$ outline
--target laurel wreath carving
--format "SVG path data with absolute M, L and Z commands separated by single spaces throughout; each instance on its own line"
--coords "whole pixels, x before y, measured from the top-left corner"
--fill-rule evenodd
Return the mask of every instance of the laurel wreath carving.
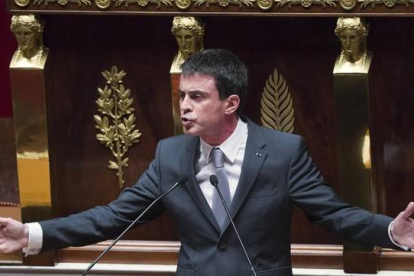
M 157 8 L 161 8 L 162 5 L 168 6 L 172 6 L 172 4 L 174 0 L 112 0 L 115 2 L 115 6 L 118 7 L 122 5 L 124 5 L 128 8 L 130 4 L 137 4 L 142 7 L 144 7 L 148 5 L 149 3 L 156 4 L 157 6 Z
M 281 75 L 279 75 L 275 67 L 273 74 L 269 76 L 268 80 L 266 81 L 266 85 L 262 94 L 261 105 L 261 121 L 263 126 L 285 132 L 293 133 L 294 129 L 294 111 L 293 102 L 284 79 Z
M 39 5 L 43 4 L 44 6 L 48 6 L 49 3 L 57 3 L 62 6 L 66 6 L 69 2 L 70 3 L 78 4 L 78 6 L 84 5 L 89 6 L 91 6 L 91 1 L 89 0 L 34 0 L 33 4 L 35 5 Z
M 372 9 L 373 7 L 374 9 L 377 4 L 383 4 L 389 8 L 391 8 L 395 6 L 397 4 L 402 4 L 406 6 L 407 7 L 409 7 L 410 4 L 414 4 L 414 0 L 361 0 L 358 2 L 363 2 L 360 4 L 360 8 L 363 9 L 370 5 Z
M 330 8 L 336 7 L 336 2 L 339 0 L 276 0 L 274 1 L 277 2 L 276 8 L 280 8 L 286 5 L 290 8 L 294 5 L 300 5 L 305 8 L 308 8 L 313 5 L 321 5 L 324 9 L 327 6 L 332 7 Z
M 194 0 L 194 6 L 198 6 L 198 7 L 205 4 L 207 7 L 211 4 L 216 4 L 217 2 L 220 6 L 225 7 L 226 7 L 231 4 L 235 4 L 240 6 L 241 7 L 244 5 L 248 7 L 253 7 L 256 0 Z
M 122 81 L 126 74 L 123 70 L 119 72 L 116 66 L 112 66 L 111 71 L 107 71 L 101 72 L 106 81 L 107 85 L 102 89 L 98 88 L 99 97 L 96 101 L 100 115 L 94 115 L 96 127 L 100 132 L 96 135 L 96 139 L 110 149 L 111 153 L 115 157 L 115 161 L 109 160 L 109 168 L 117 171 L 119 187 L 123 188 L 124 181 L 123 174 L 123 168 L 128 166 L 129 158 L 125 157 L 129 147 L 139 142 L 141 134 L 134 124 L 136 120 L 135 116 L 132 112 L 136 109 L 132 108 L 133 98 L 130 97 L 131 91 L 123 86 Z

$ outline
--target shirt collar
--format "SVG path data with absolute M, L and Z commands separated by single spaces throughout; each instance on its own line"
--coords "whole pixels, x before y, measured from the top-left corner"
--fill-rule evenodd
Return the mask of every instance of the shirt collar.
M 230 163 L 233 163 L 236 157 L 238 151 L 242 143 L 245 139 L 247 135 L 247 123 L 243 122 L 239 117 L 237 125 L 234 131 L 227 140 L 222 143 L 221 145 L 217 146 L 213 146 L 207 143 L 200 137 L 200 149 L 201 153 L 204 157 L 207 163 L 209 163 L 211 150 L 215 147 L 219 147 L 224 154 L 224 155 Z

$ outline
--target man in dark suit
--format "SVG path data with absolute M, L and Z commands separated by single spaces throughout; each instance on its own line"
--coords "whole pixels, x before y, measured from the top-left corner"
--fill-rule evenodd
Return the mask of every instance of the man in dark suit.
M 223 217 L 223 207 L 217 203 L 217 193 L 208 178 L 213 174 L 218 174 L 220 168 L 225 168 L 225 178 L 219 177 L 219 184 L 229 204 L 231 213 L 255 270 L 261 275 L 278 276 L 292 275 L 290 257 L 290 229 L 292 208 L 294 204 L 301 208 L 312 221 L 347 238 L 368 244 L 397 249 L 414 248 L 414 222 L 410 217 L 414 210 L 414 202 L 394 220 L 386 216 L 373 214 L 340 201 L 326 183 L 309 156 L 303 139 L 299 136 L 282 133 L 259 126 L 239 114 L 247 88 L 247 71 L 243 63 L 230 52 L 223 50 L 206 50 L 189 58 L 183 65 L 179 88 L 181 116 L 185 135 L 169 138 L 159 142 L 154 161 L 133 187 L 124 190 L 117 200 L 104 207 L 99 207 L 67 217 L 27 225 L 8 219 L 1 218 L 0 252 L 8 253 L 26 247 L 29 254 L 63 247 L 86 245 L 114 237 L 161 194 L 170 189 L 175 182 L 184 176 L 189 179 L 164 198 L 138 224 L 144 223 L 155 218 L 167 208 L 178 227 L 181 245 L 176 275 L 220 276 L 251 275 L 251 271 L 234 231 L 229 225 L 229 220 Z M 217 156 L 224 156 L 224 164 L 218 165 Z

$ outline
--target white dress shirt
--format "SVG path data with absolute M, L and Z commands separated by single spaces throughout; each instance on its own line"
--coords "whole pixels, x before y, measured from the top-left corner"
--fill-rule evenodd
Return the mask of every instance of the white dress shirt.
M 228 179 L 230 191 L 230 198 L 233 199 L 239 181 L 246 145 L 248 133 L 247 123 L 244 122 L 239 118 L 236 128 L 229 138 L 219 146 L 212 146 L 208 144 L 200 137 L 200 149 L 198 158 L 195 163 L 195 177 L 211 209 L 212 207 L 212 199 L 214 188 L 210 182 L 209 179 L 211 175 L 215 174 L 215 167 L 210 155 L 211 151 L 214 147 L 218 147 L 224 154 L 224 166 Z

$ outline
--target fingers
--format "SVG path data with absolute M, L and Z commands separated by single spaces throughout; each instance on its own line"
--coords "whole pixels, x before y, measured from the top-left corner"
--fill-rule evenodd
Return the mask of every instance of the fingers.
M 5 242 L 5 243 L 0 244 L 0 254 L 9 254 L 17 251 L 18 249 L 19 248 L 15 248 L 12 244 L 11 246 L 10 244 Z
M 29 231 L 26 231 L 26 226 L 18 221 L 15 220 L 10 218 L 7 218 L 3 220 L 3 224 L 0 225 L 0 236 L 2 236 L 8 238 L 19 239 L 25 236 L 27 232 L 27 236 Z
M 401 218 L 404 218 L 402 219 L 408 220 L 414 212 L 414 202 L 410 202 L 407 207 L 404 211 L 400 213 Z
M 6 243 L 0 243 L 0 253 L 7 253 L 7 250 L 8 248 Z
M 0 231 L 5 231 L 10 222 L 10 218 L 8 218 L 0 217 Z
M 1 238 L 0 241 L 0 254 L 5 254 L 9 253 L 9 246 L 7 242 L 7 239 Z
M 0 227 L 5 227 L 3 226 L 8 224 L 8 218 L 0 217 Z

